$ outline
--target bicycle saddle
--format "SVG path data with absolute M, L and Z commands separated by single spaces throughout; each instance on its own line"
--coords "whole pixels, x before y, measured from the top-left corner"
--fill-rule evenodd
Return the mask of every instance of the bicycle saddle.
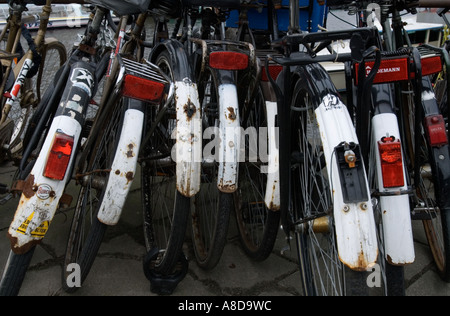
M 207 7 L 224 8 L 236 9 L 240 7 L 240 0 L 182 0 L 184 6 L 203 6 Z

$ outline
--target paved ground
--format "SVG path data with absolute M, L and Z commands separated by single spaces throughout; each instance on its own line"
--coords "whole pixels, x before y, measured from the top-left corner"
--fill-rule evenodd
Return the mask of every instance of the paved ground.
M 235 223 L 232 219 L 229 229 L 228 242 L 219 265 L 211 271 L 205 271 L 197 267 L 189 240 L 184 244 L 189 261 L 188 275 L 179 285 L 173 295 L 181 296 L 301 296 L 300 279 L 295 260 L 295 251 L 281 255 L 281 249 L 286 245 L 280 232 L 276 246 L 271 256 L 264 262 L 256 263 L 249 260 L 240 247 Z M 108 296 L 112 295 L 155 296 L 150 291 L 150 286 L 142 271 L 142 260 L 145 250 L 143 243 L 139 183 L 135 182 L 122 217 L 118 225 L 108 231 L 92 270 L 82 288 L 72 295 L 79 296 L 103 295 Z M 29 270 L 19 295 L 38 295 L 49 296 L 68 295 L 60 287 L 61 266 L 71 215 L 71 208 L 56 215 L 44 240 L 35 253 Z M 450 285 L 441 281 L 436 273 L 429 249 L 426 243 L 421 224 L 417 222 L 413 224 L 416 250 L 416 262 L 406 268 L 407 295 L 412 296 L 441 295 L 450 296 Z M 5 235 L 15 210 L 17 199 L 0 206 L 0 275 L 2 274 L 9 250 L 9 242 Z M 0 183 L 9 183 L 15 169 L 10 164 L 0 165 Z M 76 196 L 77 189 L 72 186 L 70 190 Z

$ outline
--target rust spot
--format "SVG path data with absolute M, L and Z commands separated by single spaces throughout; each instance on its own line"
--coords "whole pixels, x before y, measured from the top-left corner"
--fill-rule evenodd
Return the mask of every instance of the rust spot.
M 236 118 L 236 114 L 233 107 L 228 107 L 227 110 L 229 111 L 228 115 L 228 119 L 232 120 L 233 122 Z
M 120 174 L 120 170 L 119 169 L 115 171 L 115 174 L 118 175 Z
M 17 247 L 17 241 L 18 241 L 17 237 L 12 237 L 8 232 L 7 235 L 10 241 L 11 245 L 11 250 L 16 254 L 20 254 L 18 255 L 24 254 L 31 250 L 32 248 L 40 243 L 42 239 L 34 240 L 31 241 L 19 247 L 18 245 Z
M 34 186 L 34 175 L 32 174 L 30 174 L 25 181 L 23 185 L 22 192 L 26 198 L 30 199 L 33 195 L 34 196 L 36 190 L 33 190 Z
M 129 150 L 127 152 L 127 158 L 130 158 L 134 156 L 133 154 L 133 150 L 134 146 L 131 142 L 129 145 L 128 143 L 128 148 Z
M 184 108 L 184 112 L 187 116 L 188 120 L 189 121 L 196 112 L 196 108 L 194 104 L 192 103 L 190 99 L 188 99 L 188 101 L 186 105 L 184 105 L 183 110 Z
M 134 173 L 130 171 L 131 172 L 127 172 L 126 174 L 126 178 L 129 182 L 133 180 L 134 178 Z

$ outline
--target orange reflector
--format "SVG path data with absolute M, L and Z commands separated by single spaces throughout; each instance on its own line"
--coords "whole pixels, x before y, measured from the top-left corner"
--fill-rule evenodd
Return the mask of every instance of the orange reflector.
M 380 154 L 383 182 L 383 186 L 387 188 L 404 186 L 403 165 L 402 161 L 401 144 L 399 140 L 396 140 L 392 137 L 387 137 L 378 142 L 379 154 Z
M 268 71 L 269 69 L 269 74 L 272 79 L 275 80 L 276 80 L 280 72 L 282 71 L 283 67 L 278 65 L 270 65 Z M 262 72 L 262 75 L 261 80 L 264 81 L 268 81 L 269 79 L 266 73 L 265 68 Z
M 248 55 L 242 53 L 227 51 L 221 51 L 219 52 L 214 52 L 210 53 L 209 58 L 209 63 L 210 67 L 217 69 L 230 70 L 242 70 L 248 68 Z
M 442 115 L 433 115 L 425 118 L 425 127 L 426 125 L 428 139 L 431 146 L 436 147 L 442 146 L 448 144 L 448 140 L 445 125 L 444 119 Z
M 69 163 L 73 147 L 74 141 L 74 137 L 61 133 L 57 132 L 55 135 L 52 146 L 49 153 L 44 171 L 44 176 L 52 179 L 59 180 L 63 180 Z
M 386 59 L 382 60 L 380 66 L 376 75 L 374 79 L 373 83 L 384 83 L 400 81 L 407 80 L 409 79 L 409 75 L 408 58 L 402 57 L 404 58 Z M 375 62 L 371 61 L 365 63 L 366 71 L 365 70 L 366 76 L 370 73 Z M 356 62 L 355 67 L 356 74 L 358 74 L 360 64 Z M 358 84 L 358 75 L 355 75 L 356 84 Z
M 122 95 L 127 97 L 144 101 L 149 102 L 159 102 L 163 96 L 164 88 L 164 84 L 162 83 L 139 77 L 132 75 L 127 74 L 125 77 L 123 86 L 122 91 Z

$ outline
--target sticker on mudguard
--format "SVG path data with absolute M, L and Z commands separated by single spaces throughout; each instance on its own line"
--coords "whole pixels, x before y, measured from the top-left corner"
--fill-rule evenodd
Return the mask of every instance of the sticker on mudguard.
M 31 236 L 34 237 L 39 238 L 43 238 L 48 230 L 49 226 L 49 221 L 44 221 L 42 224 L 33 231 L 31 232 Z
M 34 216 L 34 211 L 19 227 L 16 231 L 21 234 L 25 235 L 28 228 L 28 226 L 32 220 Z
M 39 238 L 43 238 L 48 230 L 49 226 L 49 221 L 43 221 L 37 228 L 30 232 L 31 237 Z M 27 235 L 27 231 L 32 220 L 36 212 L 32 212 L 28 217 L 19 227 L 19 228 L 15 231 L 23 235 Z

